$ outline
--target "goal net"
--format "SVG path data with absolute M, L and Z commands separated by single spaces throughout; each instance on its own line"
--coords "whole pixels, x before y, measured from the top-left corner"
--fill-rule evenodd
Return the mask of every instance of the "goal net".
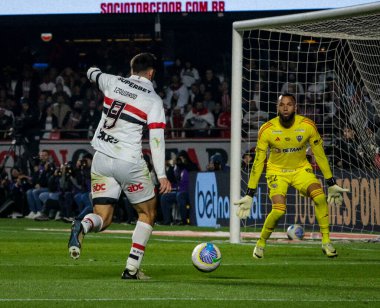
M 248 180 L 250 168 L 242 161 L 242 157 L 249 158 L 249 154 L 253 157 L 259 127 L 264 122 L 276 116 L 276 102 L 279 95 L 286 92 L 294 94 L 297 99 L 297 113 L 311 118 L 317 125 L 319 132 L 323 138 L 326 152 L 334 175 L 339 185 L 350 189 L 350 193 L 345 193 L 343 205 L 339 207 L 329 205 L 331 232 L 380 232 L 380 158 L 379 154 L 380 136 L 380 3 L 373 4 L 340 9 L 238 22 L 234 23 L 233 42 L 232 111 L 231 169 L 231 199 L 236 200 L 244 194 Z M 297 223 L 303 225 L 307 231 L 319 231 L 313 205 L 310 199 L 300 196 L 294 189 L 290 188 L 287 197 L 287 215 L 278 223 L 277 231 L 285 230 L 291 224 Z M 235 216 L 235 209 L 231 207 L 231 242 L 238 242 L 241 225 L 261 228 L 266 216 L 271 210 L 271 202 L 268 195 L 264 169 L 259 185 L 259 191 L 253 205 L 250 217 L 244 222 L 240 222 Z M 309 148 L 307 155 L 327 194 L 327 188 L 324 184 L 322 175 Z

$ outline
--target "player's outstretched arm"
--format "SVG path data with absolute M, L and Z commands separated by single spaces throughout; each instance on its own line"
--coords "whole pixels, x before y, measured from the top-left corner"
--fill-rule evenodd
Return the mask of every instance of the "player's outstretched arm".
M 333 204 L 337 206 L 341 206 L 343 201 L 342 193 L 345 192 L 349 192 L 349 189 L 342 188 L 336 184 L 336 182 L 334 178 L 331 178 L 327 180 L 328 188 L 328 196 L 327 200 L 328 204 Z

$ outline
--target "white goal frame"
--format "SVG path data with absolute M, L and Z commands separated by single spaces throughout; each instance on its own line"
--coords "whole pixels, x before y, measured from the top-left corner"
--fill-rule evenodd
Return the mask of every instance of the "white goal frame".
M 259 29 L 268 29 L 272 26 L 289 25 L 299 23 L 306 23 L 316 21 L 325 21 L 335 19 L 341 17 L 346 17 L 362 15 L 366 13 L 371 13 L 380 12 L 380 2 L 367 4 L 336 9 L 274 17 L 233 22 L 232 49 L 232 78 L 231 99 L 232 103 L 231 118 L 231 131 L 230 186 L 230 243 L 240 243 L 240 220 L 236 215 L 236 207 L 232 203 L 241 198 L 241 170 L 242 142 L 241 132 L 242 128 L 242 84 L 243 62 L 243 35 L 244 31 Z

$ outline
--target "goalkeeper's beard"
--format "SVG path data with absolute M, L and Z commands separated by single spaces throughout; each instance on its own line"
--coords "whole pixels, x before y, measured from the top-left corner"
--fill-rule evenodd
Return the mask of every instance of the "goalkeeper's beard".
M 294 112 L 287 116 L 285 116 L 281 114 L 279 115 L 280 119 L 282 125 L 287 128 L 290 127 L 293 123 L 295 116 L 296 112 L 294 110 Z

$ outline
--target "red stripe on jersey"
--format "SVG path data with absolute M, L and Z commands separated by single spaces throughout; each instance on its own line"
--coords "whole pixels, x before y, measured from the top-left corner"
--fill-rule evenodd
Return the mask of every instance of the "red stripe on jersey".
M 304 119 L 302 122 L 306 123 L 313 127 L 316 131 L 318 131 L 316 126 L 314 122 L 308 119 Z
M 147 115 L 146 113 L 142 111 L 137 108 L 127 104 L 124 108 L 124 110 L 128 111 L 138 116 L 144 120 L 146 121 L 147 119 Z
M 133 243 L 132 246 L 134 248 L 144 251 L 145 250 L 145 246 L 141 245 L 137 243 Z
M 265 130 L 273 125 L 272 123 L 269 123 L 265 124 L 265 125 L 261 127 L 258 137 L 259 140 L 262 134 Z
M 163 130 L 166 126 L 166 124 L 161 122 L 159 123 L 150 123 L 148 126 L 149 129 L 154 129 L 163 128 Z
M 108 97 L 104 97 L 104 103 L 107 105 L 111 105 L 114 100 Z

